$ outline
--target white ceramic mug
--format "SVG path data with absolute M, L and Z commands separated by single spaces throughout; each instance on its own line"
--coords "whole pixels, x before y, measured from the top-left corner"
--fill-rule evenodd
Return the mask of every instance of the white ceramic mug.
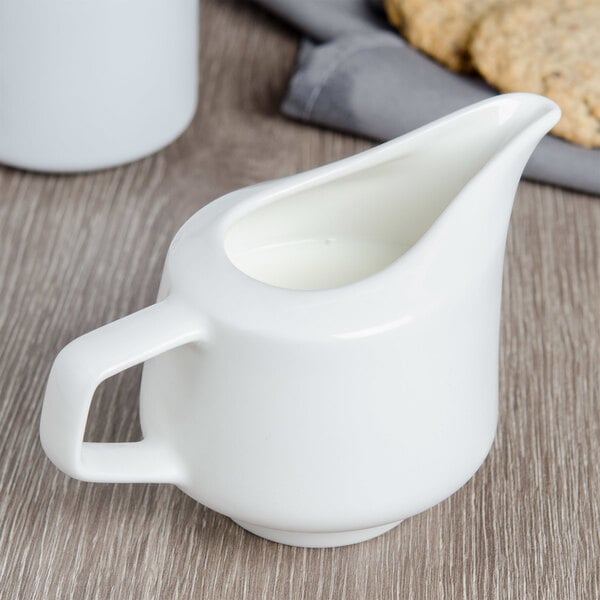
M 196 110 L 198 82 L 199 0 L 3 0 L 0 4 L 0 162 L 11 166 L 42 171 L 72 172 L 105 168 L 135 160 L 158 150 L 172 141 L 187 127 Z
M 41 441 L 53 463 L 71 476 L 90 481 L 173 483 L 202 503 L 232 518 L 247 529 L 271 540 L 300 546 L 335 546 L 366 540 L 395 526 L 400 520 L 434 505 L 463 485 L 481 465 L 493 441 L 497 417 L 499 320 L 504 245 L 515 190 L 523 167 L 538 141 L 560 118 L 556 104 L 539 96 L 516 93 L 481 103 L 363 154 L 302 174 L 235 192 L 203 208 L 182 227 L 169 249 L 157 304 L 79 338 L 59 353 L 50 375 L 41 419 Z M 144 360 L 140 415 L 144 440 L 136 443 L 82 443 L 87 414 L 95 388 L 104 379 Z

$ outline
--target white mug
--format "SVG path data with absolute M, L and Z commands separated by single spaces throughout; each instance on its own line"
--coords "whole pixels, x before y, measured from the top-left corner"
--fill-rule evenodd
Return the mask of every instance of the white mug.
M 159 150 L 180 135 L 193 117 L 197 102 L 198 76 L 199 0 L 3 0 L 0 4 L 0 163 L 40 171 L 68 172 L 100 169 L 132 161 Z
M 173 483 L 201 503 L 232 518 L 246 529 L 271 540 L 299 546 L 334 546 L 358 542 L 379 534 L 452 494 L 473 475 L 491 448 L 497 421 L 499 319 L 504 245 L 515 190 L 524 165 L 540 138 L 556 123 L 561 113 L 555 104 L 539 95 L 513 94 L 483 102 L 367 152 L 303 174 L 234 192 L 202 209 L 181 228 L 169 249 L 157 304 L 82 336 L 63 349 L 51 370 L 41 418 L 41 442 L 50 459 L 67 474 L 88 481 Z M 140 414 L 144 440 L 132 444 L 82 442 L 90 401 L 100 381 L 144 360 Z

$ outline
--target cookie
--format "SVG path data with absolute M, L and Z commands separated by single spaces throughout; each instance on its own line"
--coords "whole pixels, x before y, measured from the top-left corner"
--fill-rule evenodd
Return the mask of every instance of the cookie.
M 495 10 L 484 16 L 474 31 L 470 51 L 476 67 L 486 80 L 503 92 L 524 91 L 545 95 L 555 101 L 563 110 L 563 117 L 552 133 L 587 147 L 600 147 L 600 2 L 596 0 L 538 0 L 537 2 L 521 1 Z
M 468 46 L 473 28 L 480 18 L 492 8 L 511 2 L 513 0 L 386 0 L 385 5 L 389 20 L 399 29 L 410 43 L 454 70 L 467 72 L 473 69 L 468 52 Z

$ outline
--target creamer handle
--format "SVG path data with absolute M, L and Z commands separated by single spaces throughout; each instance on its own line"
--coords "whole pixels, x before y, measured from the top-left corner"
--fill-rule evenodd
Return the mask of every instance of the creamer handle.
M 163 301 L 118 320 L 80 337 L 67 345 L 57 356 L 50 373 L 43 404 L 40 428 L 41 443 L 48 457 L 60 469 L 72 477 L 86 481 L 105 482 L 137 482 L 178 483 L 182 476 L 182 469 L 175 454 L 164 440 L 145 438 L 141 441 L 130 443 L 93 443 L 83 442 L 85 427 L 94 391 L 102 381 L 117 373 L 176 347 L 206 338 L 206 328 L 203 320 L 184 305 L 169 298 Z

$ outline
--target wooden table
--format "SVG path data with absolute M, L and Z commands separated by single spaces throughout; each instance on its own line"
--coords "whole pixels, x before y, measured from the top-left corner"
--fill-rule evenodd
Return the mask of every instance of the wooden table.
M 277 113 L 293 64 L 298 40 L 294 34 L 253 6 L 230 0 L 205 0 L 203 8 L 201 107 L 193 124 L 181 139 L 159 154 L 123 168 L 82 176 L 45 176 L 0 168 L 0 598 L 9 600 L 52 599 L 384 599 L 597 599 L 600 593 L 600 202 L 595 198 L 532 183 L 521 184 L 509 234 L 504 286 L 501 364 L 500 422 L 495 447 L 475 477 L 450 499 L 375 540 L 352 547 L 316 550 L 286 547 L 258 539 L 170 486 L 87 484 L 68 479 L 45 459 L 37 437 L 41 400 L 50 364 L 61 347 L 78 335 L 153 302 L 168 243 L 182 223 L 207 202 L 234 188 L 313 167 L 368 148 L 370 142 L 288 121 Z M 138 367 L 103 384 L 94 401 L 88 440 L 125 441 L 139 439 L 136 399 L 140 371 Z

